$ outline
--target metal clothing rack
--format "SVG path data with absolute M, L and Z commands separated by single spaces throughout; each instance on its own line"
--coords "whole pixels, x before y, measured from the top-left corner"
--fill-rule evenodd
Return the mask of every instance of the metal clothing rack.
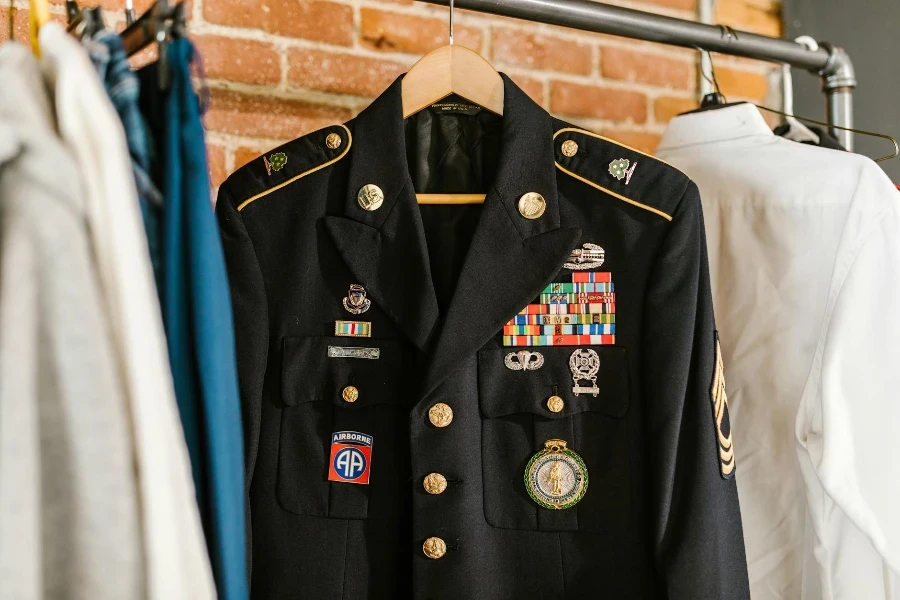
M 852 63 L 845 50 L 823 41 L 815 51 L 795 42 L 735 30 L 729 27 L 705 24 L 586 0 L 453 0 L 454 7 L 594 32 L 690 48 L 701 48 L 708 51 L 790 65 L 819 75 L 826 100 L 827 121 L 833 134 L 850 151 L 853 146 L 852 132 L 831 127 L 853 128 L 853 90 L 857 84 Z M 451 0 L 422 0 L 429 3 L 449 6 Z

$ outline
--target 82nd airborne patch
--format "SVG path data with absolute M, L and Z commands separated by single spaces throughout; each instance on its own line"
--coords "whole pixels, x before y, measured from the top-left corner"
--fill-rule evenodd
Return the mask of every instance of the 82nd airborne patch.
M 362 433 L 350 431 L 333 432 L 330 457 L 328 481 L 362 484 L 369 484 L 371 468 L 373 436 Z
M 725 389 L 724 364 L 722 356 L 718 333 L 715 333 L 715 370 L 711 390 L 711 397 L 714 413 L 717 443 L 721 475 L 725 480 L 733 477 L 735 469 L 735 459 L 731 431 L 730 418 L 728 412 L 727 396 Z

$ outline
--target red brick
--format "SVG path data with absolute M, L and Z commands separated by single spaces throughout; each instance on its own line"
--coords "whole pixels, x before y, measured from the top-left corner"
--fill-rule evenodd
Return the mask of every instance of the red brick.
M 92 0 L 89 2 L 78 2 L 81 7 L 94 6 L 99 6 L 105 10 L 120 14 L 124 17 L 124 8 L 125 4 L 123 0 Z M 134 0 L 133 5 L 137 16 L 139 16 L 148 10 L 155 0 Z M 50 5 L 65 5 L 65 0 L 49 0 Z
M 768 79 L 764 74 L 723 67 L 716 67 L 716 76 L 722 93 L 727 97 L 739 97 L 762 101 L 766 98 L 768 90 Z
M 288 81 L 295 86 L 345 94 L 373 97 L 381 93 L 397 76 L 406 71 L 407 66 L 395 62 L 354 55 L 307 49 L 293 49 L 288 56 L 289 66 Z
M 11 21 L 12 11 L 15 10 L 5 6 L 1 6 L 0 9 L 0 42 L 2 42 L 10 39 L 12 34 L 10 25 Z
M 603 136 L 647 154 L 653 154 L 658 146 L 661 136 L 652 133 L 624 130 L 604 130 L 602 133 Z
M 12 38 L 22 43 L 30 46 L 29 11 L 26 9 L 20 9 L 5 7 L 0 7 L 0 9 L 8 15 L 12 15 Z M 51 14 L 51 20 L 64 25 L 67 22 L 65 16 L 60 14 Z M 5 31 L 4 35 L 8 37 L 10 27 L 9 20 L 4 25 Z
M 448 43 L 448 22 L 444 19 L 430 18 L 408 15 L 363 7 L 361 13 L 360 40 L 363 46 L 378 50 L 407 52 L 417 54 L 425 54 Z M 454 25 L 454 42 L 477 51 L 481 49 L 483 41 L 482 31 L 478 28 Z
M 236 170 L 255 159 L 266 151 L 247 147 L 240 147 L 235 150 L 234 159 L 234 169 Z
M 213 144 L 207 144 L 207 156 L 210 173 L 210 180 L 213 188 L 219 187 L 225 180 L 227 176 L 225 161 L 226 153 L 225 148 L 221 146 Z
M 269 96 L 249 95 L 230 90 L 212 89 L 212 102 L 204 120 L 208 130 L 231 134 L 281 139 L 292 139 L 330 124 L 348 120 L 351 115 L 348 109 L 318 105 L 301 101 L 280 99 Z
M 659 97 L 654 102 L 654 114 L 656 122 L 661 123 L 666 123 L 679 114 L 685 112 L 698 108 L 699 104 L 698 100 L 693 98 L 665 97 Z
M 677 89 L 694 89 L 694 67 L 690 62 L 670 58 L 656 54 L 645 53 L 617 47 L 602 47 L 600 56 L 601 72 L 605 78 Z
M 724 25 L 728 25 L 736 29 L 779 38 L 782 36 L 782 24 L 780 3 L 774 2 L 760 2 L 756 0 L 719 0 L 716 5 L 716 22 Z
M 260 3 L 243 0 L 205 0 L 203 10 L 204 18 L 213 23 L 241 27 L 257 28 L 271 33 L 347 46 L 351 45 L 353 40 L 353 12 L 351 6 L 319 0 L 266 0 Z
M 588 75 L 592 69 L 592 47 L 587 44 L 568 40 L 564 38 L 504 28 L 493 29 L 491 47 L 492 57 L 495 61 L 532 68 Z
M 695 11 L 697 8 L 697 0 L 641 0 L 641 2 L 658 5 L 663 7 L 680 10 L 691 11 Z
M 277 84 L 281 79 L 280 57 L 273 45 L 263 42 L 214 36 L 191 36 L 203 59 L 204 72 L 207 78 L 258 84 Z
M 621 121 L 631 120 L 636 123 L 644 123 L 647 119 L 647 98 L 643 93 L 624 90 L 618 90 L 567 82 L 555 81 L 551 83 L 550 110 L 554 113 Z
M 539 80 L 522 75 L 512 74 L 510 77 L 516 85 L 517 85 L 530 97 L 539 105 L 546 106 L 544 90 L 544 83 Z

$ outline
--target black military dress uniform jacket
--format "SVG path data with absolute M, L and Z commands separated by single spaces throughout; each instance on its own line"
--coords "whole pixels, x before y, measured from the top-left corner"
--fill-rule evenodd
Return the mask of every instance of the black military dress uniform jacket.
M 749 598 L 746 563 L 714 324 L 700 197 L 688 177 L 658 160 L 551 117 L 505 77 L 504 116 L 447 102 L 402 119 L 400 78 L 352 121 L 324 128 L 295 140 L 237 170 L 221 187 L 217 207 L 232 287 L 245 433 L 253 599 L 624 599 L 737 600 Z M 602 267 L 616 285 L 615 344 L 579 346 L 598 354 L 597 395 L 575 393 L 570 358 L 578 346 L 503 347 L 505 326 L 552 283 L 573 281 L 565 263 L 587 243 L 603 247 Z M 561 439 L 583 459 L 590 485 L 578 504 L 561 510 L 540 507 L 526 491 L 524 468 L 547 439 Z M 343 431 L 361 432 L 372 438 L 369 485 L 329 481 L 331 435 Z M 415 193 L 487 193 L 483 205 L 418 205 Z M 524 350 L 541 353 L 541 368 L 515 370 L 506 366 L 507 354 Z M 335 336 L 336 320 L 370 322 L 371 337 Z M 353 284 L 364 287 L 368 311 L 352 315 L 343 305 Z M 378 359 L 331 357 L 328 348 L 378 348 Z M 533 202 L 524 217 L 518 201 L 532 191 L 544 198 Z M 366 185 L 379 186 L 383 200 L 362 191 Z M 551 411 L 548 398 L 562 399 Z

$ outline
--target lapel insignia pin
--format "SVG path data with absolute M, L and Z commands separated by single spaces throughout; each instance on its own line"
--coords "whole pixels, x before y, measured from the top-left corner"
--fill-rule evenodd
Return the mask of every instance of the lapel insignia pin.
M 571 254 L 568 262 L 564 263 L 564 268 L 572 270 L 583 270 L 599 268 L 605 262 L 605 252 L 603 248 L 598 245 L 590 243 L 585 243 L 582 248 L 573 250 Z
M 638 163 L 636 161 L 632 164 L 628 159 L 620 158 L 612 161 L 609 165 L 609 173 L 618 180 L 625 179 L 625 184 L 628 185 Z
M 357 200 L 360 207 L 367 211 L 374 211 L 382 206 L 384 199 L 384 194 L 381 188 L 373 184 L 366 184 L 358 191 Z
M 349 289 L 347 297 L 343 299 L 343 305 L 346 310 L 353 314 L 361 314 L 365 312 L 370 308 L 371 302 L 366 296 L 366 292 L 363 286 L 356 284 L 352 284 Z
M 284 152 L 279 152 L 271 155 L 269 158 L 263 157 L 264 162 L 268 175 L 271 175 L 273 171 L 279 171 L 286 165 L 287 157 Z
M 356 337 L 371 337 L 371 322 L 337 320 L 335 323 L 334 336 Z
M 332 433 L 332 439 L 328 480 L 332 481 L 359 484 L 369 484 L 372 456 L 373 436 L 367 434 L 351 431 L 341 431 Z
M 572 507 L 584 497 L 588 487 L 588 471 L 582 459 L 577 453 L 566 447 L 568 442 L 558 439 L 550 439 L 545 442 L 544 448 L 535 454 L 529 461 L 526 467 L 524 479 L 528 494 L 539 506 L 549 509 L 564 509 Z
M 504 361 L 505 366 L 509 369 L 519 371 L 538 370 L 544 363 L 544 358 L 541 353 L 524 350 L 523 351 L 515 352 L 507 354 Z M 512 360 L 516 358 L 519 360 Z
M 328 346 L 327 355 L 330 358 L 346 358 L 369 359 L 380 359 L 380 348 L 354 347 Z
M 599 370 L 600 362 L 597 352 L 591 349 L 576 349 L 570 357 L 569 366 L 573 376 L 574 385 L 573 390 L 574 395 L 577 396 L 582 393 L 593 395 L 595 398 L 599 393 L 599 389 L 597 385 L 597 374 Z M 582 386 L 578 383 L 583 380 L 589 380 L 592 384 L 590 387 Z

